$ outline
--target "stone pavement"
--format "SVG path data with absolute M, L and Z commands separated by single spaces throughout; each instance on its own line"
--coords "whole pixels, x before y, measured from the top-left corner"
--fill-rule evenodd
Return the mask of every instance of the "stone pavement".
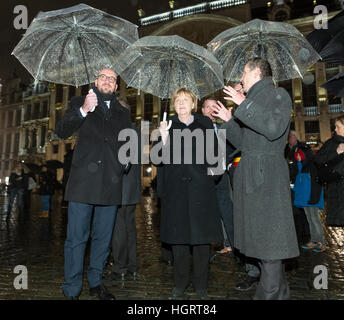
M 30 212 L 20 217 L 17 212 L 13 212 L 10 221 L 6 221 L 5 210 L 8 199 L 6 195 L 0 195 L 0 300 L 57 300 L 64 299 L 61 289 L 63 281 L 63 249 L 66 231 L 67 209 L 61 207 L 61 195 L 55 195 L 53 199 L 53 211 L 49 218 L 39 218 L 40 208 L 40 203 L 38 194 L 33 194 Z M 135 281 L 131 279 L 122 282 L 104 280 L 105 284 L 118 300 L 167 300 L 173 286 L 172 273 L 172 267 L 161 261 L 161 245 L 159 239 L 159 214 L 157 208 L 156 194 L 152 193 L 142 197 L 142 203 L 137 208 L 139 278 Z M 344 254 L 340 254 L 344 249 L 344 230 L 340 228 L 332 228 L 326 227 L 325 231 L 328 248 L 324 253 L 307 252 L 301 249 L 301 256 L 287 264 L 287 273 L 291 294 L 291 300 L 344 300 Z M 216 256 L 211 266 L 208 291 L 210 299 L 219 300 L 250 300 L 255 291 L 239 292 L 234 289 L 235 284 L 245 275 L 243 268 L 237 264 L 232 255 L 226 256 Z M 318 283 L 318 275 L 326 276 L 323 270 L 314 272 L 314 267 L 325 266 L 328 273 L 328 289 L 318 289 L 314 288 L 314 282 Z M 18 283 L 18 276 L 24 274 L 15 268 L 20 265 L 26 267 L 28 274 L 27 288 L 16 289 L 14 284 Z M 80 300 L 92 300 L 88 295 L 88 285 L 85 271 L 83 291 Z M 190 300 L 197 299 L 191 287 L 187 292 Z M 88 266 L 88 254 L 84 265 Z M 108 264 L 106 272 L 111 268 Z

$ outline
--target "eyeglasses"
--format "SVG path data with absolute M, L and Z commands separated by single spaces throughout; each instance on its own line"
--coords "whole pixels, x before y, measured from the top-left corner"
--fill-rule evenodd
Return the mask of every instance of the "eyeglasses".
M 118 80 L 116 78 L 112 76 L 108 76 L 104 74 L 99 74 L 97 78 L 103 81 L 106 81 L 104 80 L 108 79 L 110 83 L 114 83 Z

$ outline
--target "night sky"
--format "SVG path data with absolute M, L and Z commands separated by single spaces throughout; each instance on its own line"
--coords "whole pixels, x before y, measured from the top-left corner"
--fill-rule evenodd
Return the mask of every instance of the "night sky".
M 47 11 L 56 10 L 73 6 L 82 3 L 86 4 L 109 13 L 113 15 L 121 17 L 139 25 L 137 10 L 141 5 L 147 16 L 158 13 L 164 12 L 169 10 L 168 0 L 100 0 L 94 1 L 80 0 L 78 1 L 70 0 L 5 0 L 0 2 L 0 77 L 3 81 L 10 77 L 15 71 L 18 76 L 23 78 L 25 82 L 30 81 L 31 77 L 29 73 L 24 69 L 20 63 L 11 53 L 16 45 L 20 40 L 26 30 L 19 30 L 15 29 L 13 22 L 15 18 L 18 14 L 14 14 L 14 8 L 18 5 L 25 5 L 28 11 L 28 26 L 39 11 Z M 203 2 L 198 0 L 179 0 L 175 2 L 179 7 L 183 7 Z

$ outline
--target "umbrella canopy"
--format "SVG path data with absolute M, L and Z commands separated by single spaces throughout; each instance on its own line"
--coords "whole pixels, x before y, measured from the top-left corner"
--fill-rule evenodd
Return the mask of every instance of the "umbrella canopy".
M 34 163 L 29 163 L 25 162 L 21 164 L 23 165 L 23 167 L 27 169 L 29 171 L 35 174 L 37 174 L 41 172 L 41 166 Z
M 266 60 L 270 63 L 273 73 L 274 79 L 279 81 L 302 77 L 309 67 L 310 67 L 321 58 L 300 32 L 293 26 L 287 23 L 267 21 L 256 19 L 242 25 L 226 30 L 221 33 L 208 43 L 208 49 L 212 52 L 222 65 L 224 70 L 224 76 L 226 80 L 236 81 L 240 80 L 245 65 L 248 60 L 252 58 L 259 57 Z
M 341 72 L 339 73 L 330 79 L 322 85 L 321 86 L 337 97 L 344 97 L 344 72 Z
M 55 160 L 47 160 L 46 163 L 47 167 L 53 169 L 63 168 L 63 163 L 61 161 Z
M 208 50 L 181 37 L 177 36 L 147 36 L 138 40 L 124 51 L 118 61 L 118 73 L 123 78 L 127 85 L 152 94 L 163 99 L 170 98 L 176 90 L 184 87 L 191 91 L 199 98 L 223 88 L 223 74 L 222 67 L 216 59 Z
M 90 83 L 94 81 L 98 72 L 104 67 L 115 68 L 116 60 L 121 53 L 129 45 L 138 39 L 137 26 L 121 18 L 113 16 L 84 4 L 80 4 L 69 8 L 53 11 L 39 13 L 28 28 L 24 36 L 14 49 L 12 53 L 32 75 L 36 81 L 41 80 L 76 86 L 76 87 Z
M 316 29 L 306 36 L 307 39 L 310 43 L 320 55 L 323 61 L 329 63 L 333 64 L 338 65 L 344 64 L 344 10 L 338 14 L 328 21 L 327 29 Z

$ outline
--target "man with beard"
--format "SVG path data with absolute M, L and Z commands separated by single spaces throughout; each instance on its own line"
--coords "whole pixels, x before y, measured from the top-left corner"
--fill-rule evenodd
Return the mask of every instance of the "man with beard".
M 126 167 L 118 161 L 118 151 L 124 142 L 118 141 L 118 136 L 121 130 L 131 128 L 129 111 L 118 103 L 115 94 L 118 86 L 116 73 L 112 69 L 106 68 L 99 72 L 93 87 L 85 97 L 75 97 L 71 99 L 69 107 L 61 121 L 57 125 L 56 132 L 60 138 L 66 139 L 77 132 L 77 141 L 74 151 L 70 174 L 65 191 L 65 200 L 69 201 L 68 212 L 67 238 L 65 242 L 65 281 L 62 287 L 64 295 L 70 300 L 77 300 L 81 291 L 85 249 L 89 238 L 91 218 L 94 209 L 90 258 L 90 263 L 87 274 L 90 290 L 90 295 L 102 300 L 115 300 L 115 298 L 102 283 L 102 276 L 109 252 L 109 248 L 118 205 L 122 202 L 122 177 Z

